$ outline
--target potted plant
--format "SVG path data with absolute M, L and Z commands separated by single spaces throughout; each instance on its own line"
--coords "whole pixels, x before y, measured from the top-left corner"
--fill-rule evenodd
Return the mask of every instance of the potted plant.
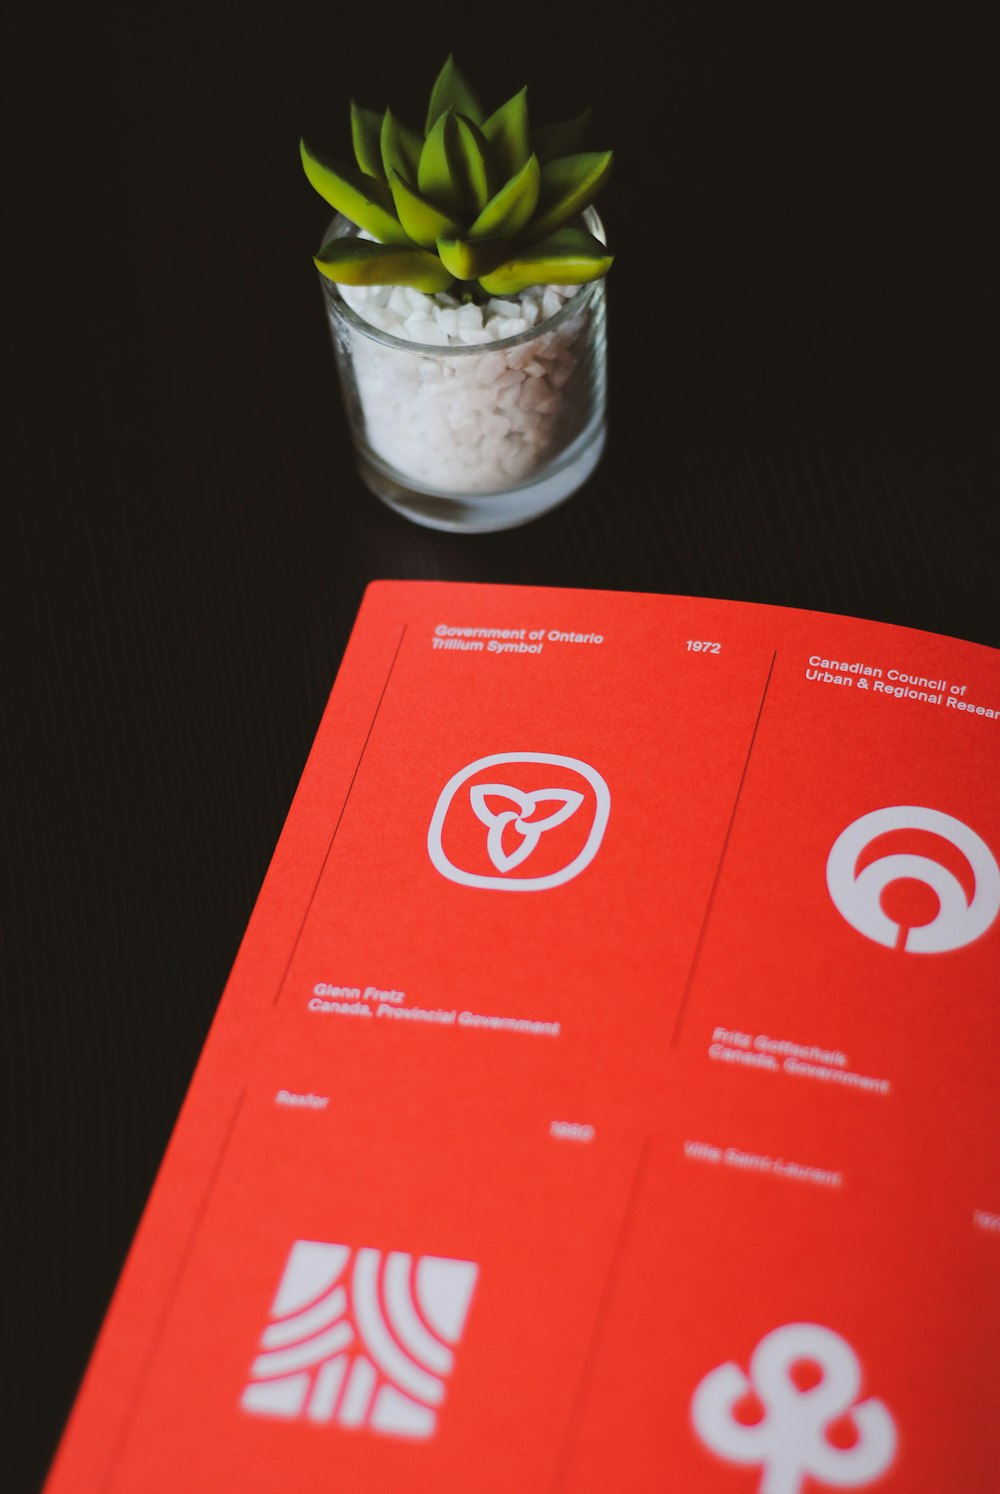
M 359 468 L 367 485 L 391 506 L 428 527 L 468 531 L 500 529 L 524 522 L 569 497 L 593 470 L 603 450 L 606 368 L 604 277 L 612 261 L 593 201 L 609 177 L 612 153 L 583 150 L 590 110 L 568 122 L 540 129 L 531 126 L 524 87 L 489 115 L 451 56 L 433 84 L 423 130 L 416 131 L 391 112 L 350 106 L 354 166 L 331 161 L 302 141 L 301 158 L 310 184 L 338 212 L 314 261 L 320 273 Z

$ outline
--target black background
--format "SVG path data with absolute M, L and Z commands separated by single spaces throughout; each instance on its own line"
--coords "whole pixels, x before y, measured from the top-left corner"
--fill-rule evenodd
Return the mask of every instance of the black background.
M 365 584 L 374 577 L 492 580 L 730 597 L 860 615 L 997 644 L 995 477 L 988 446 L 992 284 L 981 208 L 991 195 L 986 111 L 977 77 L 987 42 L 960 18 L 919 23 L 910 7 L 741 7 L 607 4 L 603 16 L 568 7 L 455 5 L 290 4 L 257 18 L 247 8 L 105 6 L 70 19 L 46 12 L 8 36 L 6 91 L 17 99 L 11 151 L 18 194 L 7 234 L 16 259 L 4 297 L 16 467 L 8 498 L 6 756 L 8 1098 L 13 1116 L 8 1202 L 15 1377 L 25 1396 L 4 1461 L 11 1491 L 37 1488 L 70 1404 L 307 754 Z M 610 278 L 611 439 L 599 472 L 565 507 L 521 530 L 469 539 L 422 530 L 386 511 L 355 477 L 311 255 L 329 215 L 298 167 L 298 135 L 344 154 L 350 97 L 421 122 L 427 87 L 450 49 L 493 107 L 525 83 L 539 123 L 597 106 L 596 146 L 616 149 L 616 175 L 599 203 L 617 259 Z

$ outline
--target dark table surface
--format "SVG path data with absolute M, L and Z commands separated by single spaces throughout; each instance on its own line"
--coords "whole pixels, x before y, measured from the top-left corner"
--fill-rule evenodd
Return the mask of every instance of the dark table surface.
M 414 5 L 410 20 L 364 5 L 352 16 L 316 4 L 277 7 L 259 22 L 245 8 L 168 10 L 108 5 L 67 25 L 44 17 L 7 63 L 28 100 L 15 148 L 28 191 L 10 232 L 22 265 L 7 286 L 9 372 L 23 398 L 15 426 L 24 461 L 12 482 L 6 726 L 9 1100 L 13 1117 L 8 1220 L 19 1408 L 5 1488 L 35 1490 L 65 1418 L 297 782 L 366 582 L 376 577 L 508 581 L 738 598 L 863 616 L 997 644 L 995 473 L 989 450 L 988 298 L 978 211 L 989 181 L 974 66 L 986 43 L 959 25 L 917 33 L 913 13 L 888 6 L 880 30 L 835 8 L 778 19 L 755 8 L 609 6 L 602 24 L 536 6 L 494 28 L 483 7 Z M 355 476 L 311 257 L 329 213 L 299 172 L 297 136 L 344 151 L 349 98 L 420 118 L 426 87 L 451 48 L 493 106 L 526 82 L 537 114 L 551 121 L 597 105 L 596 143 L 616 148 L 616 175 L 600 203 L 617 259 L 609 282 L 612 426 L 602 467 L 566 506 L 523 529 L 471 539 L 421 530 L 381 507 Z

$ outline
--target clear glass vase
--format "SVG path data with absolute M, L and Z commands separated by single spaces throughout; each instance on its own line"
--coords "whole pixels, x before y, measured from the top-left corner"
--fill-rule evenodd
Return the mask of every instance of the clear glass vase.
M 487 532 L 521 525 L 569 498 L 594 470 L 604 446 L 606 394 L 606 305 L 603 279 L 582 286 L 552 314 L 518 335 L 474 345 L 441 346 L 404 340 L 372 325 L 347 304 L 337 284 L 320 276 L 358 467 L 368 488 L 391 507 L 419 524 L 446 531 Z M 353 224 L 338 215 L 327 237 L 357 232 Z M 601 219 L 589 208 L 584 219 L 590 231 L 604 241 Z

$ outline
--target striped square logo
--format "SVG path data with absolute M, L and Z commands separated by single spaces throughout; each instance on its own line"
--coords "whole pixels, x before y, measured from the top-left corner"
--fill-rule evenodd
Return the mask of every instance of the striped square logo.
M 390 1436 L 427 1440 L 434 1432 L 477 1281 L 478 1267 L 474 1262 L 299 1239 L 292 1247 L 240 1403 L 247 1413 L 359 1428 Z

